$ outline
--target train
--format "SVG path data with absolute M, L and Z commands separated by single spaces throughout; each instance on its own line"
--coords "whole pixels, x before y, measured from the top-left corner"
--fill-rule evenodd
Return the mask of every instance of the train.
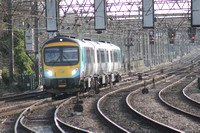
M 93 90 L 96 93 L 98 93 L 100 87 L 107 86 L 110 84 L 115 84 L 121 80 L 121 72 L 120 74 L 121 66 L 121 51 L 119 47 L 111 43 L 107 42 L 97 42 L 85 39 L 78 39 L 65 36 L 59 35 L 47 41 L 42 45 L 41 49 L 42 75 L 44 83 L 43 84 L 43 89 L 48 92 L 54 95 L 62 94 L 66 94 L 80 92 L 89 90 Z

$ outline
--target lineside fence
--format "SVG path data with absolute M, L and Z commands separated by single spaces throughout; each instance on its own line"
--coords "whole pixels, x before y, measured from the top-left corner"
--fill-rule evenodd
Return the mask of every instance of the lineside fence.
M 20 75 L 16 76 L 15 80 L 16 79 L 18 83 L 19 84 L 20 84 L 24 87 L 25 87 L 26 90 L 31 90 L 36 89 L 37 85 L 36 79 L 36 75 L 34 74 L 30 74 L 28 75 Z
M 38 87 L 38 83 L 36 81 L 36 75 L 34 74 L 30 74 L 26 75 L 19 75 L 15 76 L 16 85 L 19 87 L 24 89 L 25 90 L 33 90 L 37 88 Z M 3 81 L 2 76 L 0 76 L 0 89 L 3 89 L 8 88 L 8 84 L 7 86 L 5 82 L 4 84 L 4 79 Z

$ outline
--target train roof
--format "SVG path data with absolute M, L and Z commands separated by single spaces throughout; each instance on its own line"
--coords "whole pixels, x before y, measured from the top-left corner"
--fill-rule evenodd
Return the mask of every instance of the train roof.
M 58 42 L 73 42 L 78 44 L 79 46 L 84 47 L 96 47 L 97 49 L 101 48 L 112 49 L 120 49 L 119 47 L 111 43 L 103 42 L 99 42 L 83 39 L 83 40 L 72 38 L 67 37 L 69 36 L 64 36 L 58 35 L 60 36 L 57 36 L 51 39 L 44 43 L 45 44 L 41 47 L 44 47 L 46 44 Z
M 77 43 L 77 41 L 75 39 L 67 37 L 68 36 L 64 36 L 58 35 L 60 36 L 57 36 L 51 39 L 46 41 L 43 45 L 42 48 L 46 45 L 50 43 L 61 42 L 72 42 Z
M 100 48 L 107 49 L 111 49 L 109 50 L 114 49 L 121 49 L 119 47 L 111 43 L 103 42 L 90 41 L 86 40 L 79 40 L 79 42 L 82 46 L 87 47 L 94 47 L 98 49 L 102 49 Z

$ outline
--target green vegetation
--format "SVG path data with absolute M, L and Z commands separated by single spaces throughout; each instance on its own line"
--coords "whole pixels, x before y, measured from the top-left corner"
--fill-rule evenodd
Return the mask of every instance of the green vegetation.
M 22 30 L 16 29 L 14 31 L 14 57 L 15 71 L 15 75 L 24 74 L 28 74 L 33 73 L 32 67 L 33 65 L 33 63 L 26 54 L 25 52 L 24 45 L 24 34 Z M 4 56 L 4 59 L 2 59 L 6 62 L 3 62 L 3 66 L 6 67 L 8 66 L 9 54 L 9 41 L 8 34 L 6 31 L 0 38 L 0 51 L 2 55 L 3 58 Z
M 15 70 L 16 68 L 15 73 L 18 74 L 28 74 L 33 73 L 32 67 L 33 63 L 28 57 L 25 52 L 24 45 L 24 32 L 21 30 L 16 30 L 15 28 L 14 33 L 14 45 L 15 43 L 14 47 L 15 55 L 14 53 L 15 57 L 14 56 L 15 60 Z
M 0 8 L 0 94 L 1 96 L 1 92 L 11 92 L 22 91 L 26 89 L 27 88 L 26 83 L 23 82 L 23 80 L 18 83 L 15 82 L 11 84 L 9 82 L 9 50 L 10 50 L 9 46 L 8 27 L 8 19 L 7 4 L 7 0 L 0 0 L 1 7 L 3 7 L 4 8 Z M 20 81 L 18 80 L 21 75 L 29 75 L 34 73 L 33 69 L 34 65 L 33 63 L 26 54 L 26 52 L 24 48 L 24 31 L 20 29 L 15 29 L 17 28 L 13 29 L 13 33 L 14 57 L 14 80 L 16 81 Z M 13 3 L 13 10 L 15 6 L 15 3 Z
M 14 29 L 14 50 L 14 70 L 15 68 L 14 73 L 15 77 L 19 75 L 22 75 L 29 74 L 33 73 L 33 63 L 26 54 L 24 47 L 24 34 L 23 30 L 18 29 Z M 10 91 L 14 89 L 15 90 L 24 90 L 25 87 L 21 84 L 23 83 L 19 83 L 15 86 L 16 85 L 11 85 L 9 83 L 9 43 L 8 32 L 2 32 L 0 36 L 0 53 L 2 61 L 2 69 L 3 67 L 2 74 L 2 79 L 6 85 L 10 85 L 11 86 L 8 88 L 12 88 Z

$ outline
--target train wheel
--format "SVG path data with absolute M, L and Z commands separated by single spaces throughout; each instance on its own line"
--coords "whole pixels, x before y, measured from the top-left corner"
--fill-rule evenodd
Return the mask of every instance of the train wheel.
M 80 92 L 85 92 L 87 90 L 84 88 L 85 87 L 81 85 L 80 88 Z
M 105 87 L 107 87 L 109 83 L 108 80 L 108 76 L 106 76 L 105 81 Z
M 116 77 L 116 82 L 120 82 L 121 78 L 122 77 L 118 74 Z
M 99 87 L 98 79 L 96 77 L 95 79 L 95 85 L 94 90 L 95 88 L 95 93 L 98 94 L 100 92 Z
M 81 92 L 85 92 L 86 91 L 85 82 L 83 78 L 80 82 L 80 90 Z
M 91 96 L 95 95 L 96 91 L 95 93 L 95 88 L 94 90 L 93 88 L 89 90 L 89 95 Z
M 109 78 L 110 90 L 113 86 L 112 79 L 110 78 L 112 78 L 110 74 Z

